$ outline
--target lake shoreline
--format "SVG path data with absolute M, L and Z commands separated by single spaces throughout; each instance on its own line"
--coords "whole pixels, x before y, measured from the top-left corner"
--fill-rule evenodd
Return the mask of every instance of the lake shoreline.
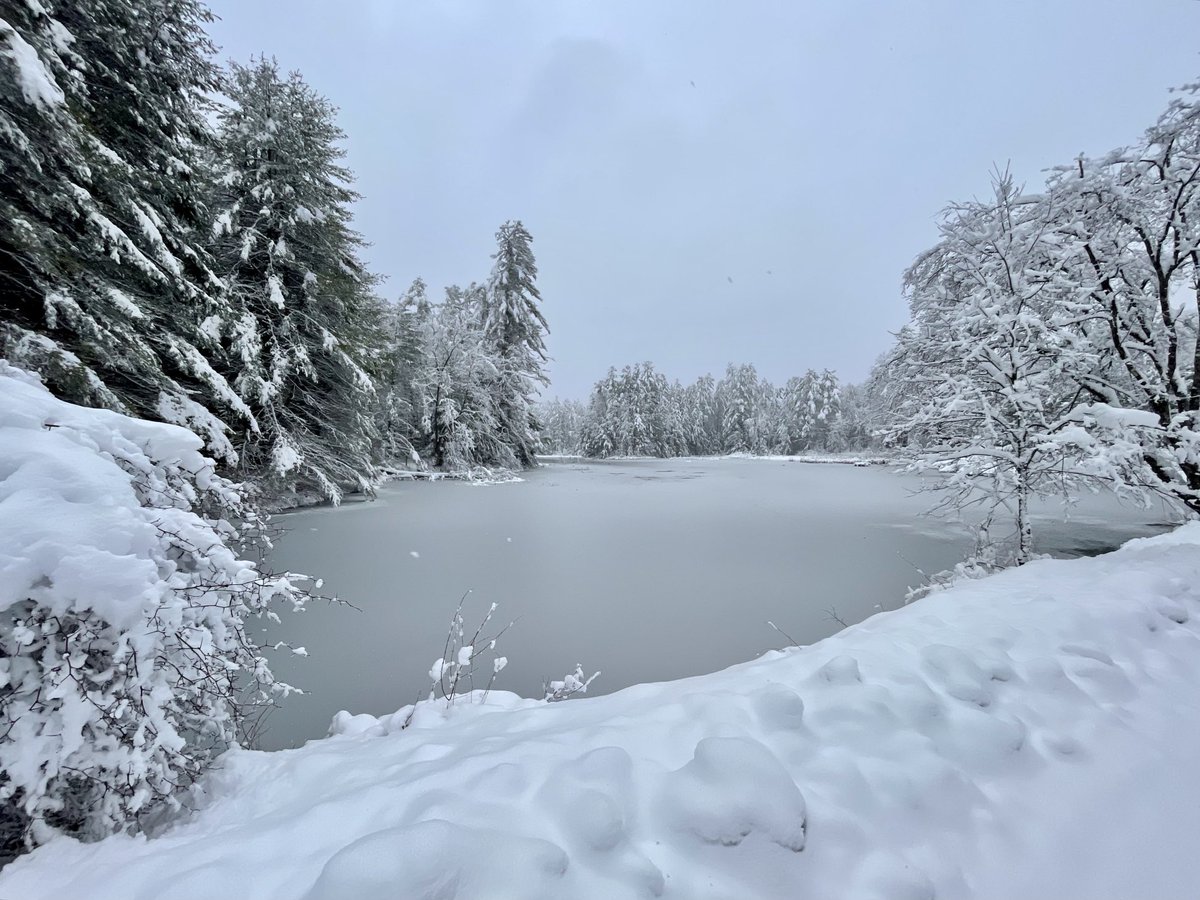
M 476 619 L 495 601 L 500 622 L 517 621 L 499 643 L 510 662 L 495 686 L 531 697 L 577 664 L 604 671 L 591 690 L 603 694 L 633 684 L 703 674 L 756 656 L 785 642 L 767 621 L 807 644 L 882 609 L 902 605 L 905 592 L 928 574 L 954 566 L 970 549 L 973 538 L 966 525 L 921 516 L 930 499 L 917 493 L 922 480 L 881 467 L 768 465 L 753 459 L 692 458 L 552 463 L 523 473 L 524 483 L 478 486 L 458 481 L 402 481 L 382 486 L 375 502 L 311 508 L 281 516 L 272 569 L 320 573 L 327 592 L 350 602 L 357 610 L 315 604 L 301 616 L 287 617 L 266 636 L 308 648 L 307 659 L 279 659 L 280 677 L 308 691 L 273 714 L 263 746 L 290 746 L 322 734 L 339 708 L 382 715 L 427 692 L 429 662 L 441 651 L 454 606 L 466 592 L 466 617 Z M 1087 498 L 1067 522 L 1053 523 L 1060 510 L 1045 507 L 1048 549 L 1061 555 L 1094 555 L 1131 537 L 1156 533 L 1142 512 Z

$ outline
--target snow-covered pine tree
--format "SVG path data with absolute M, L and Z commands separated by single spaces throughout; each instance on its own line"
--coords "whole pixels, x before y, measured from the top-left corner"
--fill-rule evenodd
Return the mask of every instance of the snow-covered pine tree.
M 537 269 L 531 245 L 532 237 L 520 221 L 508 221 L 501 226 L 496 235 L 497 245 L 493 268 L 487 283 L 484 317 L 484 328 L 495 349 L 500 366 L 496 386 L 497 398 L 496 409 L 501 429 L 520 465 L 527 467 L 535 465 L 534 449 L 537 445 L 537 423 L 532 414 L 533 397 L 539 387 L 549 383 L 543 367 L 547 359 L 544 341 L 548 328 L 539 306 L 541 299 L 536 283 Z
M 755 443 L 754 422 L 757 409 L 760 402 L 760 391 L 758 375 L 753 365 L 747 364 L 738 365 L 730 364 L 723 379 L 717 384 L 717 394 L 722 413 L 720 451 L 726 453 L 747 453 L 752 451 Z
M 437 467 L 458 470 L 480 465 L 508 468 L 518 464 L 508 434 L 498 414 L 496 388 L 502 371 L 495 346 L 483 326 L 484 288 L 472 283 L 466 290 L 453 285 L 447 288 L 445 300 L 423 319 L 421 342 L 425 358 L 417 388 L 423 400 L 422 429 L 425 436 L 422 449 Z
M 624 367 L 616 387 L 619 411 L 618 450 L 621 455 L 640 456 L 659 456 L 655 438 L 656 387 L 651 365 L 647 363 Z
M 833 449 L 841 451 L 851 451 L 868 449 L 873 446 L 873 438 L 868 420 L 868 401 L 865 385 L 845 384 L 840 387 L 839 410 L 838 419 L 833 431 Z
M 605 377 L 594 386 L 581 426 L 581 451 L 587 457 L 604 458 L 616 454 L 616 420 L 617 412 L 614 395 L 616 389 L 617 377 L 615 368 L 611 367 Z
M 711 375 L 705 374 L 684 389 L 680 402 L 687 453 L 694 455 L 708 455 L 718 452 L 720 433 L 720 416 L 717 404 L 716 391 L 716 383 Z
M 686 437 L 679 405 L 679 393 L 676 386 L 669 382 L 665 375 L 655 371 L 653 364 L 648 361 L 632 368 L 632 379 L 636 387 L 635 395 L 639 414 L 647 425 L 649 439 L 641 452 L 660 457 L 680 456 L 686 453 Z
M 624 456 L 651 456 L 653 443 L 652 422 L 647 414 L 647 403 L 649 399 L 639 382 L 639 366 L 626 366 L 621 369 L 610 399 L 610 413 L 615 413 L 617 453 Z
M 782 392 L 766 379 L 762 378 L 759 382 L 754 411 L 751 421 L 751 452 L 757 455 L 764 455 L 776 452 L 780 449 L 777 424 L 781 415 Z
M 431 312 L 424 281 L 418 277 L 398 301 L 385 309 L 383 320 L 384 345 L 379 364 L 377 422 L 383 461 L 406 464 L 416 461 L 416 448 L 421 440 L 421 424 L 424 408 L 424 399 L 420 388 L 424 361 L 423 339 Z
M 679 381 L 668 382 L 665 376 L 661 376 L 665 385 L 662 402 L 663 432 L 672 456 L 682 456 L 690 454 L 689 435 L 686 408 L 686 390 Z
M 378 279 L 365 270 L 359 256 L 365 242 L 351 227 L 352 173 L 344 166 L 343 133 L 335 121 L 336 109 L 295 73 L 282 77 L 274 60 L 261 59 L 248 66 L 233 64 L 229 88 L 231 105 L 221 111 L 211 250 L 219 272 L 225 277 L 242 315 L 228 330 L 237 392 L 255 412 L 261 430 L 245 435 L 241 463 L 246 474 L 269 483 L 274 490 L 314 490 L 336 501 L 346 489 L 369 490 L 373 472 L 375 391 L 370 366 L 378 356 L 381 308 L 372 291 Z
M 818 373 L 810 368 L 803 376 L 790 378 L 782 390 L 779 406 L 778 430 L 780 445 L 784 452 L 792 454 L 815 450 L 828 451 L 834 444 L 834 433 L 840 413 L 840 391 L 836 375 L 828 370 Z
M 811 382 L 811 400 L 812 418 L 808 438 L 808 449 L 827 451 L 832 449 L 834 431 L 841 413 L 840 388 L 836 374 L 827 368 Z
M 781 392 L 780 407 L 780 414 L 777 426 L 778 440 L 783 453 L 796 454 L 809 448 L 809 437 L 812 425 L 811 401 L 812 397 L 812 384 L 816 376 L 810 369 L 805 376 L 794 376 L 786 382 Z
M 586 412 L 585 407 L 577 401 L 554 398 L 538 405 L 537 414 L 543 428 L 541 435 L 541 452 L 562 455 L 575 455 L 580 453 L 582 423 Z
M 226 434 L 228 421 L 241 431 L 256 427 L 250 410 L 213 366 L 230 312 L 195 232 L 206 216 L 198 192 L 203 180 L 202 154 L 212 139 L 206 116 L 218 79 L 203 26 L 212 17 L 198 0 L 90 0 L 86 3 L 49 1 L 5 4 L 0 30 L 0 164 L 4 182 L 0 200 L 0 355 L 39 373 L 56 393 L 75 401 L 183 424 L 200 434 L 214 455 L 231 462 L 234 452 Z
M 581 429 L 583 451 L 587 456 L 604 457 L 613 455 L 671 457 L 688 453 L 686 429 L 680 403 L 684 392 L 647 362 L 623 368 L 620 373 L 611 368 L 605 378 L 596 384 Z

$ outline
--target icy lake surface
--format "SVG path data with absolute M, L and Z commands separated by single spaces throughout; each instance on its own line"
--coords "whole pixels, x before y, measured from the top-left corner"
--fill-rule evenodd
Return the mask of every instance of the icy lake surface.
M 612 692 L 625 686 L 715 671 L 787 642 L 766 623 L 771 620 L 798 642 L 808 644 L 841 628 L 832 615 L 851 623 L 902 603 L 906 587 L 922 581 L 914 566 L 931 573 L 947 568 L 969 551 L 973 539 L 962 525 L 923 516 L 933 497 L 914 493 L 922 481 L 885 468 L 744 459 L 550 463 L 526 474 L 522 483 L 401 482 L 384 487 L 376 501 L 300 511 L 276 519 L 287 531 L 276 542 L 272 568 L 319 575 L 330 592 L 358 608 L 314 603 L 303 615 L 289 616 L 269 636 L 307 648 L 307 658 L 275 659 L 276 674 L 306 691 L 273 713 L 259 746 L 273 750 L 322 736 L 337 710 L 384 714 L 428 693 L 430 665 L 443 649 L 449 619 L 460 597 L 469 590 L 465 617 L 472 626 L 495 601 L 498 627 L 516 619 L 497 648 L 509 660 L 495 687 L 539 697 L 543 682 L 582 666 L 603 672 L 588 693 Z M 1060 555 L 1094 553 L 1160 530 L 1168 515 L 1089 495 L 1067 513 L 1060 504 L 1042 505 L 1036 527 L 1041 551 Z

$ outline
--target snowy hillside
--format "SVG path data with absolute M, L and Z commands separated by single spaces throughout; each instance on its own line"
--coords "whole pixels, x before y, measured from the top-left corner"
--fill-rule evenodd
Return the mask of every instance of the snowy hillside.
M 28 898 L 475 898 L 1002 898 L 1194 898 L 1200 870 L 1193 839 L 1200 830 L 1200 524 L 1093 559 L 1039 562 L 921 600 L 806 648 L 778 652 L 716 674 L 549 705 L 494 692 L 484 707 L 422 708 L 406 731 L 404 711 L 392 717 L 339 716 L 336 735 L 293 751 L 229 753 L 191 819 L 154 839 L 120 836 L 90 846 L 59 838 L 0 872 L 0 896 Z

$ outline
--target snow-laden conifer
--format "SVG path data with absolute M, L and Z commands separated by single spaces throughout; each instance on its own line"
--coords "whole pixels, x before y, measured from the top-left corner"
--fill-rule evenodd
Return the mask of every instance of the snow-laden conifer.
M 507 221 L 496 233 L 497 249 L 493 256 L 494 264 L 486 286 L 483 320 L 485 330 L 496 351 L 499 368 L 495 387 L 497 416 L 501 427 L 516 459 L 523 466 L 535 465 L 534 450 L 537 445 L 538 424 L 532 413 L 533 398 L 539 388 L 549 383 L 544 368 L 547 358 L 544 337 L 548 328 L 540 307 L 541 297 L 536 283 L 537 269 L 532 249 L 532 236 L 520 221 Z
M 424 398 L 421 388 L 426 352 L 425 342 L 431 311 L 424 281 L 418 277 L 398 301 L 385 307 L 382 324 L 383 345 L 378 366 L 378 391 L 377 424 L 383 461 L 391 463 L 409 464 L 419 459 L 418 447 L 422 442 L 421 422 L 424 412 Z
M 687 452 L 687 436 L 680 402 L 682 391 L 648 362 L 623 368 L 619 373 L 613 368 L 595 387 L 581 427 L 581 443 L 585 454 L 596 457 L 619 456 L 649 456 L 666 457 L 682 455 Z
M 55 393 L 81 402 L 188 425 L 204 438 L 211 452 L 228 461 L 234 457 L 226 428 L 254 430 L 252 413 L 217 370 L 220 334 L 232 314 L 202 247 L 204 154 L 212 139 L 206 116 L 218 80 L 204 26 L 212 17 L 196 0 L 92 0 L 86 3 L 48 1 L 5 4 L 0 21 L 0 275 L 0 354 L 40 373 Z
M 753 451 L 757 442 L 756 415 L 761 399 L 761 392 L 757 372 L 752 364 L 730 364 L 723 379 L 717 385 L 717 399 L 721 409 L 720 449 L 726 453 L 748 453 Z
M 473 283 L 466 290 L 456 286 L 447 287 L 445 300 L 423 317 L 420 339 L 425 360 L 416 386 L 422 401 L 423 450 L 435 466 L 453 469 L 466 469 L 476 466 L 511 468 L 521 464 L 499 411 L 498 385 L 502 383 L 503 363 L 485 327 L 483 314 L 485 289 Z
M 536 414 L 542 426 L 540 452 L 561 455 L 574 455 L 581 453 L 581 430 L 586 411 L 585 406 L 577 401 L 554 398 L 537 405 Z
M 376 280 L 361 263 L 362 238 L 351 228 L 352 174 L 342 163 L 344 134 L 335 122 L 335 108 L 294 73 L 282 76 L 273 60 L 261 59 L 249 66 L 233 65 L 229 89 L 231 105 L 222 110 L 211 247 L 219 273 L 226 279 L 240 315 L 223 336 L 230 343 L 235 390 L 259 419 L 259 431 L 244 435 L 242 469 L 277 489 L 309 489 L 335 500 L 347 489 L 369 489 L 373 468 L 375 387 L 372 370 L 382 308 L 372 293 Z

